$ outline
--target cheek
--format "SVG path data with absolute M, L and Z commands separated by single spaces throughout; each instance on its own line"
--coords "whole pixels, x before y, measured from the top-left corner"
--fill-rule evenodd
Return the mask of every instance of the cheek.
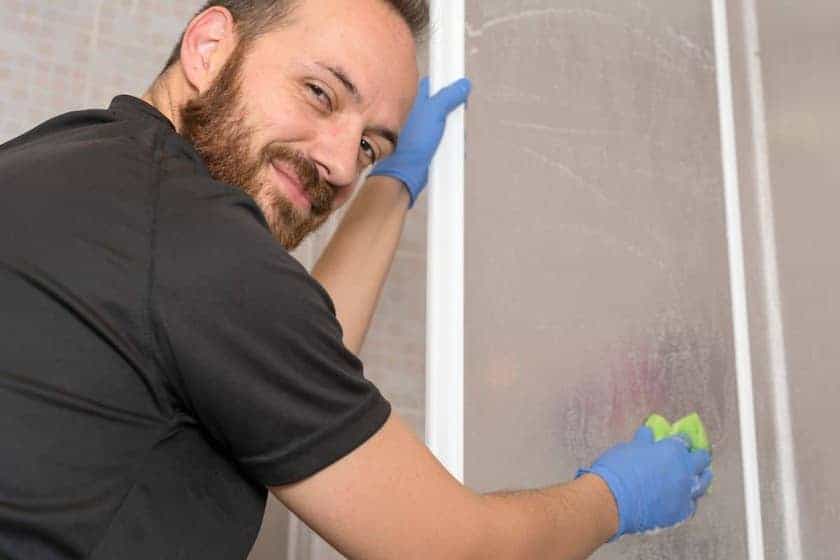
M 333 210 L 337 209 L 344 205 L 352 196 L 358 184 L 358 181 L 353 184 L 341 187 L 337 191 L 333 203 Z
M 306 112 L 306 107 L 301 107 L 298 100 L 289 98 L 278 93 L 274 93 L 259 97 L 254 97 L 250 100 L 246 100 L 246 118 L 250 129 L 253 133 L 251 140 L 252 146 L 261 149 L 272 143 L 280 143 L 289 144 L 303 140 L 311 134 L 312 119 Z

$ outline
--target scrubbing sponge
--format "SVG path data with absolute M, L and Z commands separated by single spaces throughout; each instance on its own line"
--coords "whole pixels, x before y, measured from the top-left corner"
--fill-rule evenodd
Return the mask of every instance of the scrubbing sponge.
M 657 414 L 653 414 L 646 420 L 645 425 L 651 429 L 653 433 L 655 442 L 667 437 L 679 435 L 684 435 L 689 439 L 692 451 L 699 450 L 710 451 L 710 445 L 705 428 L 698 414 L 695 412 L 684 417 L 672 424 L 667 419 L 662 416 Z

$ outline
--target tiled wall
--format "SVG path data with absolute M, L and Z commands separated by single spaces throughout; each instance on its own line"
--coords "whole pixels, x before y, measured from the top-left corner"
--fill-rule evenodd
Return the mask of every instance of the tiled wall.
M 201 2 L 194 0 L 0 0 L 0 140 L 11 138 L 39 122 L 67 110 L 106 105 L 116 93 L 142 93 L 160 70 L 183 26 Z
M 0 0 L 0 143 L 12 138 L 54 115 L 76 109 L 107 106 L 114 95 L 121 93 L 141 95 L 157 75 L 184 26 L 203 2 L 197 0 Z M 361 356 L 366 368 L 366 375 L 376 383 L 398 411 L 422 437 L 424 400 L 425 242 L 425 202 L 423 198 L 410 213 L 404 237 Z M 285 558 L 285 513 L 272 509 L 267 516 L 264 531 L 251 558 Z M 302 262 L 311 266 L 335 226 L 332 222 L 295 252 Z M 324 558 L 325 548 L 303 537 L 312 553 L 305 556 Z

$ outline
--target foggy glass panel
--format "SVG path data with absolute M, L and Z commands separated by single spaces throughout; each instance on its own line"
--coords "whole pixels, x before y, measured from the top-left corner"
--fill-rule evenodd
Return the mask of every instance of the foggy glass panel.
M 840 482 L 836 476 L 840 452 L 830 443 L 836 440 L 836 413 L 840 395 L 840 345 L 836 339 L 840 328 L 840 260 L 837 249 L 840 227 L 836 214 L 840 205 L 840 48 L 840 3 L 823 0 L 804 4 L 793 2 L 757 2 L 769 162 L 769 174 L 774 210 L 777 259 L 790 400 L 790 415 L 796 471 L 794 482 L 798 500 L 802 558 L 821 560 L 837 558 L 837 531 L 840 526 Z M 760 451 L 765 502 L 764 517 L 770 559 L 795 557 L 783 548 L 782 500 L 783 482 L 777 469 L 779 457 L 790 450 L 780 448 L 788 443 L 766 436 Z M 772 399 L 774 387 L 772 371 L 766 370 L 769 390 L 756 396 Z M 766 427 L 770 418 L 760 418 Z M 769 413 L 779 412 L 765 406 Z
M 535 487 L 571 479 L 576 469 L 619 440 L 628 439 L 649 413 L 656 411 L 674 418 L 697 410 L 708 426 L 715 453 L 713 491 L 691 523 L 658 536 L 628 537 L 597 552 L 595 559 L 742 558 L 746 556 L 742 478 L 732 337 L 711 8 L 708 0 L 631 2 L 554 0 L 467 0 L 467 70 L 475 85 L 467 114 L 465 369 L 465 480 L 479 491 Z

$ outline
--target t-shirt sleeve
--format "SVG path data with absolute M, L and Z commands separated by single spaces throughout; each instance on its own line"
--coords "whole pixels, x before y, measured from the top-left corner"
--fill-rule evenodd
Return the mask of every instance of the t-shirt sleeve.
M 182 213 L 170 213 L 160 220 L 152 292 L 153 326 L 169 381 L 188 413 L 194 416 L 213 441 L 233 457 L 251 477 L 269 487 L 301 480 L 341 458 L 371 437 L 385 423 L 391 408 L 373 384 L 364 378 L 361 361 L 345 347 L 331 300 L 323 288 L 269 235 L 251 202 L 210 200 Z

